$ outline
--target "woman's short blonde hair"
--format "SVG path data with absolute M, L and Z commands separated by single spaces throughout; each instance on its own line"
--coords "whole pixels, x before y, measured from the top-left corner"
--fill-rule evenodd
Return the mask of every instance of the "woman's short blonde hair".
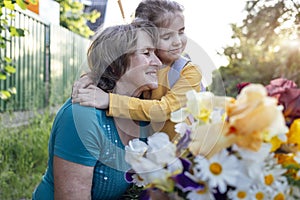
M 135 52 L 137 47 L 138 32 L 143 31 L 147 33 L 153 41 L 153 45 L 156 46 L 158 39 L 158 33 L 155 25 L 151 22 L 144 20 L 136 20 L 129 24 L 113 26 L 107 28 L 97 33 L 96 34 L 89 48 L 87 53 L 88 63 L 91 70 L 90 76 L 97 86 L 107 92 L 111 91 L 115 87 L 116 81 L 118 81 L 122 75 L 126 72 L 129 66 L 129 56 Z

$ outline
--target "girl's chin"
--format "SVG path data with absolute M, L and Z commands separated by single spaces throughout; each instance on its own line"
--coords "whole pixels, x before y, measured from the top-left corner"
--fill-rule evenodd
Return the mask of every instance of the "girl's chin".
M 158 82 L 156 81 L 154 82 L 150 82 L 143 86 L 142 87 L 146 90 L 151 90 L 159 88 L 158 87 Z

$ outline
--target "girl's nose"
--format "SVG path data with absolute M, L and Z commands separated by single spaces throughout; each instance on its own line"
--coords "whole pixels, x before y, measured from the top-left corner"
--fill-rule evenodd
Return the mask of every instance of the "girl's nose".
M 175 34 L 173 38 L 172 45 L 176 46 L 177 45 L 181 45 L 182 41 L 181 42 L 181 37 L 177 34 Z

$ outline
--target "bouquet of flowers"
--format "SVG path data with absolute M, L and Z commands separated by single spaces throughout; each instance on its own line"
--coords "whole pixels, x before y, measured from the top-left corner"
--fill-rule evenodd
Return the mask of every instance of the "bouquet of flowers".
M 131 140 L 125 148 L 126 152 L 125 159 L 131 165 L 132 169 L 126 173 L 126 179 L 143 189 L 142 199 L 188 199 L 207 200 L 211 199 L 264 200 L 300 199 L 300 119 L 299 110 L 300 94 L 287 104 L 286 93 L 291 95 L 295 93 L 296 86 L 284 88 L 275 81 L 266 87 L 259 84 L 247 84 L 241 90 L 240 94 L 235 98 L 216 96 L 209 92 L 199 92 L 191 91 L 187 93 L 187 106 L 171 114 L 171 120 L 177 123 L 176 130 L 181 136 L 179 140 L 171 142 L 165 133 L 156 133 L 149 137 L 146 143 L 138 139 Z M 290 104 L 294 109 L 289 109 Z M 292 92 L 286 91 L 292 88 Z M 297 113 L 293 115 L 295 109 Z

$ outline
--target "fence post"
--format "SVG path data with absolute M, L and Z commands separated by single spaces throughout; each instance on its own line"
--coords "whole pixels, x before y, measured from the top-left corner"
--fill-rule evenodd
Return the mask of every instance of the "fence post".
M 51 73 L 50 64 L 51 58 L 50 45 L 51 41 L 50 34 L 51 36 L 50 25 L 46 25 L 45 32 L 45 57 L 44 55 L 45 61 L 45 71 L 44 69 L 45 75 L 44 73 L 45 81 L 45 94 L 44 105 L 47 106 L 49 105 L 50 94 L 51 88 L 51 77 L 50 79 Z

